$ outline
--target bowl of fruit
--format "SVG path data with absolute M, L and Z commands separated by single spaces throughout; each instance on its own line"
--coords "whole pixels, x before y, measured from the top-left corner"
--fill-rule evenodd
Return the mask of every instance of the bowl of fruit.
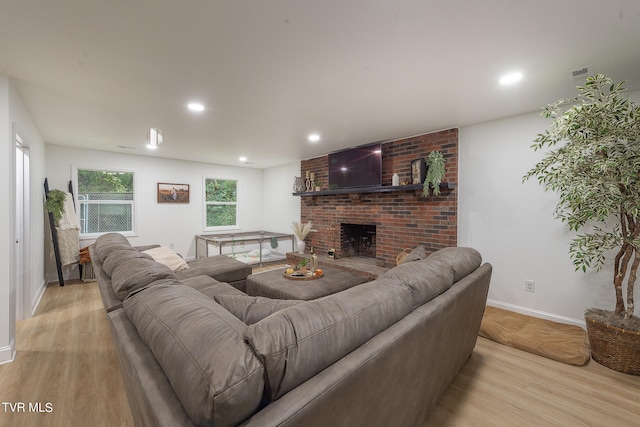
M 317 279 L 323 276 L 324 272 L 320 267 L 314 270 L 308 267 L 308 260 L 304 257 L 295 267 L 291 266 L 287 266 L 287 267 L 283 273 L 283 277 L 294 280 L 310 280 Z

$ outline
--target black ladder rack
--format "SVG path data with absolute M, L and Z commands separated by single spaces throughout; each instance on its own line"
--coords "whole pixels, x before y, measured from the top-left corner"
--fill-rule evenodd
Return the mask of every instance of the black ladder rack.
M 49 212 L 48 213 L 49 222 L 52 236 L 52 240 L 54 249 L 55 259 L 58 277 L 59 285 L 64 287 L 64 279 L 62 269 L 57 230 L 56 229 L 53 213 Z M 44 182 L 44 186 L 45 196 L 48 200 L 49 195 L 49 191 L 48 178 L 45 178 Z M 73 186 L 71 181 L 69 181 L 68 188 L 69 194 L 70 192 L 73 198 Z M 82 278 L 82 271 L 83 267 L 79 263 L 80 278 Z

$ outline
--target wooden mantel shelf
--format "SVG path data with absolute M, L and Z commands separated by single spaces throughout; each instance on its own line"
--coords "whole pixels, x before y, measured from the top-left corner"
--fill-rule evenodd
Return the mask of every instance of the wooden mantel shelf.
M 423 184 L 409 184 L 411 185 L 389 186 L 365 187 L 347 188 L 332 190 L 326 190 L 307 192 L 297 192 L 291 193 L 295 196 L 299 196 L 303 197 L 310 196 L 321 196 L 338 195 L 351 194 L 374 193 L 382 193 L 404 191 L 414 191 L 423 189 Z M 455 183 L 446 182 L 440 184 L 440 191 L 449 191 L 455 189 Z

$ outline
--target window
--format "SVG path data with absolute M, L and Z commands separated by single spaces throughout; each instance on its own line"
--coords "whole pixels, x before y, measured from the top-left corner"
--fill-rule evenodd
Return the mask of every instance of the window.
M 205 178 L 205 229 L 238 228 L 237 209 L 238 180 L 234 180 L 210 178 Z
M 134 172 L 99 170 L 77 169 L 77 195 L 79 206 L 79 217 L 82 235 L 99 234 L 113 232 L 134 233 Z

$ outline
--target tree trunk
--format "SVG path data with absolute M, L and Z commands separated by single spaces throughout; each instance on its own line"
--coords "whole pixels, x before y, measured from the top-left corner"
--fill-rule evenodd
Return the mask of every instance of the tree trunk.
M 633 317 L 634 313 L 634 286 L 636 279 L 637 275 L 637 271 L 640 264 L 640 258 L 636 249 L 634 247 L 634 259 L 630 271 L 630 273 L 627 285 L 627 307 L 625 315 L 625 318 L 629 318 Z
M 634 287 L 637 276 L 637 271 L 640 264 L 640 259 L 638 256 L 638 247 L 631 245 L 633 250 L 634 258 L 631 267 L 629 277 L 627 284 L 627 305 L 625 314 L 625 318 L 629 318 L 633 317 L 635 305 L 634 304 Z M 630 234 L 630 240 L 635 241 L 640 235 L 640 223 L 631 214 L 626 214 L 625 218 L 626 218 Z
M 614 312 L 615 315 L 624 316 L 624 318 L 629 318 L 633 315 L 634 309 L 634 285 L 636 280 L 638 268 L 640 264 L 640 260 L 637 255 L 637 248 L 631 242 L 638 238 L 640 234 L 640 222 L 636 222 L 635 218 L 629 214 L 620 214 L 620 221 L 622 228 L 622 236 L 625 241 L 619 251 L 616 255 L 614 263 L 614 285 L 616 296 L 616 306 Z M 632 256 L 634 257 L 629 274 L 627 285 L 627 306 L 625 309 L 625 303 L 623 297 L 622 285 Z
M 616 302 L 614 313 L 615 315 L 622 316 L 625 311 L 625 306 L 623 296 L 622 284 L 625 276 L 631 255 L 633 251 L 633 247 L 629 244 L 625 242 L 620 249 L 615 258 L 614 273 L 614 278 L 613 282 L 615 290 Z

